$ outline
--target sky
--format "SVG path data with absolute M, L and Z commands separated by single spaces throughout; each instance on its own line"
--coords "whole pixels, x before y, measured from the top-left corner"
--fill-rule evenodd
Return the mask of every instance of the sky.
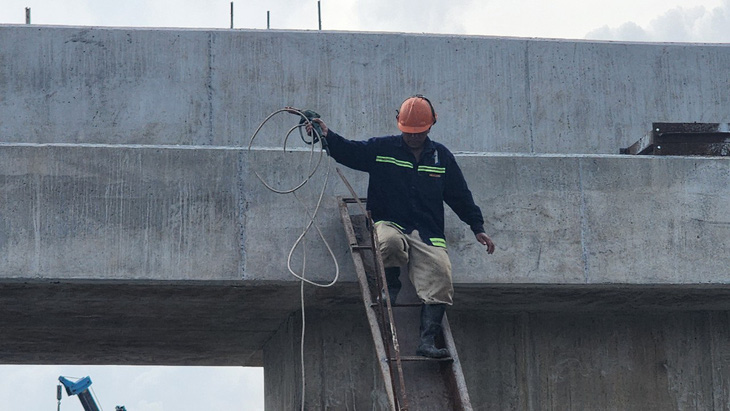
M 89 375 L 92 381 L 91 390 L 102 411 L 114 411 L 116 406 L 125 406 L 128 411 L 217 411 L 240 410 L 263 411 L 263 369 L 250 367 L 169 367 L 132 366 L 30 365 L 0 365 L 0 411 L 56 411 L 58 405 L 56 390 L 59 375 L 74 381 Z M 62 411 L 85 411 L 76 396 L 68 397 L 64 390 L 60 404 Z
M 322 30 L 398 32 L 621 41 L 730 43 L 730 0 L 437 0 L 321 0 Z M 92 386 L 103 409 L 113 411 L 116 405 L 125 405 L 128 411 L 263 410 L 263 372 L 261 368 L 239 367 L 179 367 L 0 365 L 0 411 L 28 410 L 33 411 L 56 410 L 56 388 L 58 375 L 77 377 L 92 376 Z M 230 0 L 0 0 L 0 24 L 25 24 L 25 7 L 31 7 L 31 23 L 41 25 L 100 26 L 132 27 L 231 28 Z M 266 1 L 234 1 L 234 29 L 267 29 L 267 11 L 271 29 L 317 30 L 318 26 L 317 0 L 270 0 Z M 83 410 L 77 398 L 69 398 L 64 395 L 60 410 L 69 411 Z
M 661 42 L 730 42 L 730 0 L 510 0 L 321 0 L 322 28 L 326 30 L 403 32 L 553 38 Z M 0 0 L 0 23 L 25 24 L 25 7 L 31 7 L 31 24 L 98 26 L 218 28 L 230 28 L 230 0 Z M 270 0 L 266 1 L 234 1 L 234 28 L 267 29 L 267 10 L 271 29 L 297 29 L 314 30 L 318 28 L 317 0 Z

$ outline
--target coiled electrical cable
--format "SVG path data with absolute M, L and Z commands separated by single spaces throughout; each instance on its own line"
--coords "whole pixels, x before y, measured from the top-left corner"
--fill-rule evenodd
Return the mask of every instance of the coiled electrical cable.
M 272 112 L 256 129 L 249 141 L 248 150 L 250 152 L 256 138 L 267 122 L 280 113 L 287 113 L 299 115 L 302 121 L 288 130 L 281 145 L 285 153 L 289 138 L 294 130 L 298 130 L 303 141 L 310 146 L 309 169 L 306 176 L 292 188 L 284 189 L 277 189 L 267 182 L 254 167 L 254 173 L 261 183 L 269 190 L 278 194 L 293 194 L 306 214 L 308 219 L 305 227 L 290 249 L 287 258 L 287 268 L 291 275 L 300 280 L 300 295 L 302 318 L 300 349 L 301 367 L 301 411 L 305 410 L 305 395 L 306 383 L 304 358 L 304 347 L 306 323 L 305 318 L 304 287 L 305 283 L 315 286 L 324 288 L 333 286 L 338 280 L 340 271 L 336 256 L 317 223 L 316 218 L 321 206 L 329 179 L 331 167 L 331 158 L 327 162 L 327 166 L 324 177 L 324 182 L 314 209 L 310 211 L 305 202 L 300 199 L 296 192 L 308 183 L 320 168 L 325 152 L 325 141 L 319 131 L 319 127 L 311 127 L 313 136 L 311 141 L 307 141 L 303 136 L 301 128 L 313 125 L 312 121 L 306 116 L 302 110 L 290 107 L 286 107 Z M 335 266 L 335 273 L 331 282 L 322 284 L 305 278 L 306 268 L 306 247 L 305 239 L 306 235 L 312 227 L 314 227 L 325 246 Z M 302 244 L 302 271 L 298 274 L 292 267 L 292 260 L 295 250 Z M 315 145 L 319 146 L 319 152 L 317 157 L 315 150 Z
M 320 168 L 325 152 L 322 142 L 323 140 L 316 128 L 312 128 L 312 132 L 317 135 L 310 144 L 309 169 L 306 176 L 292 188 L 280 189 L 274 187 L 266 181 L 256 169 L 253 170 L 255 175 L 267 189 L 278 194 L 293 194 L 307 215 L 308 221 L 304 229 L 291 248 L 287 258 L 287 268 L 294 277 L 309 284 L 320 287 L 329 287 L 335 284 L 339 277 L 339 267 L 335 254 L 316 221 L 316 217 L 320 209 L 329 179 L 331 168 L 331 161 L 327 161 L 327 166 L 324 178 L 324 182 L 314 209 L 310 211 L 309 207 L 296 195 L 297 191 L 306 185 Z M 295 251 L 303 241 L 306 235 L 312 227 L 314 227 L 326 248 L 335 266 L 335 273 L 333 279 L 329 283 L 321 284 L 304 278 L 304 266 L 301 273 L 295 272 L 292 267 L 292 258 Z M 296 114 L 307 121 L 290 128 L 285 135 L 282 146 L 285 153 L 290 135 L 295 131 L 312 123 L 301 110 L 287 107 L 274 111 L 260 124 L 251 137 L 247 150 L 250 152 L 256 137 L 267 122 L 280 113 Z M 315 152 L 315 146 L 319 147 L 317 156 Z M 303 265 L 306 265 L 306 253 L 304 259 Z

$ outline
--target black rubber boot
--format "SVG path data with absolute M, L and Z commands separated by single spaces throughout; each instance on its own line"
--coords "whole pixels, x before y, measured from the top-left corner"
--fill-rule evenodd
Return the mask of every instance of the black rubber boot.
M 385 270 L 385 274 L 391 306 L 395 304 L 397 296 L 402 287 L 402 283 L 399 279 L 400 273 L 400 267 L 388 267 L 383 270 Z
M 437 335 L 442 332 L 442 320 L 445 312 L 446 304 L 423 304 L 421 312 L 420 344 L 416 352 L 417 355 L 433 358 L 442 358 L 450 356 L 446 348 L 437 348 L 435 345 L 435 339 Z

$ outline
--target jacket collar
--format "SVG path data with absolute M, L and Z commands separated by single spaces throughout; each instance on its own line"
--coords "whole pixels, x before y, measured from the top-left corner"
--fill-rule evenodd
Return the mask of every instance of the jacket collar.
M 429 153 L 435 150 L 435 145 L 433 141 L 431 140 L 429 136 L 427 136 L 425 141 L 424 142 L 423 153 Z M 399 138 L 397 140 L 397 146 L 404 149 L 408 150 L 408 148 L 405 144 L 403 140 L 402 134 L 396 136 Z

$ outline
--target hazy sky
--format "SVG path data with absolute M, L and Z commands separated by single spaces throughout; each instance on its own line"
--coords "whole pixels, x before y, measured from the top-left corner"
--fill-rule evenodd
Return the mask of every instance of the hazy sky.
M 213 411 L 244 410 L 263 411 L 263 372 L 261 368 L 225 367 L 150 367 L 128 366 L 66 366 L 60 365 L 34 366 L 0 365 L 0 411 L 57 411 L 56 388 L 60 374 L 74 380 L 90 375 L 92 382 L 91 388 L 102 411 L 114 411 L 116 405 L 123 405 L 130 411 Z M 61 411 L 85 411 L 77 397 L 67 397 L 64 390 L 61 402 Z
M 586 39 L 654 41 L 730 42 L 730 0 L 510 0 L 321 0 L 323 30 L 411 32 Z M 225 28 L 230 27 L 230 0 L 0 0 L 0 23 L 25 23 L 25 7 L 31 7 L 33 24 L 169 27 Z M 317 0 L 270 0 L 266 1 L 234 1 L 234 28 L 266 28 L 266 12 L 271 11 L 271 29 L 317 29 Z
M 321 0 L 323 30 L 404 32 L 659 42 L 730 42 L 730 0 L 474 0 Z M 263 371 L 256 368 L 75 366 L 0 366 L 0 411 L 56 410 L 55 388 L 58 375 L 78 377 L 91 376 L 96 394 L 104 410 L 113 411 L 115 405 L 125 405 L 129 411 L 263 410 Z M 31 7 L 33 24 L 97 26 L 230 28 L 230 0 L 0 0 L 0 24 L 25 24 L 25 7 Z M 312 0 L 234 1 L 234 28 L 266 29 L 266 12 L 271 11 L 271 29 L 317 29 L 317 0 Z M 68 398 L 64 395 L 61 409 L 65 411 L 83 410 L 77 398 Z

